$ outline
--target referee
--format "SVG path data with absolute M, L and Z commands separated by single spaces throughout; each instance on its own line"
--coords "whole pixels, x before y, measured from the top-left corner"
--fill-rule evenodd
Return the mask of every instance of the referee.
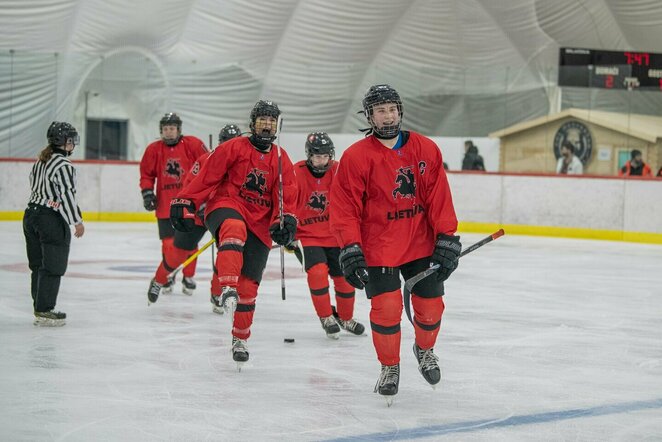
M 70 224 L 75 226 L 74 236 L 78 238 L 84 234 L 84 228 L 81 212 L 76 201 L 76 172 L 69 158 L 79 140 L 78 133 L 73 126 L 65 122 L 53 122 L 47 130 L 48 146 L 41 151 L 38 160 L 32 168 L 30 175 L 31 196 L 23 219 L 23 230 L 26 241 L 28 261 L 31 272 L 31 293 L 33 301 L 35 319 L 34 324 L 40 326 L 61 326 L 65 324 L 66 313 L 54 311 L 61 279 L 67 267 L 71 238 Z

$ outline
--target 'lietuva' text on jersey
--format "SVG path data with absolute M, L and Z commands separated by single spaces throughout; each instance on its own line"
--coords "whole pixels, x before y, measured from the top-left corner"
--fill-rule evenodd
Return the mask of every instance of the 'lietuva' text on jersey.
M 338 240 L 341 247 L 357 242 L 362 246 L 368 266 L 395 267 L 411 261 L 431 255 L 436 235 L 440 233 L 451 235 L 457 230 L 457 220 L 440 150 L 432 140 L 414 132 L 409 132 L 405 143 L 400 149 L 388 149 L 372 135 L 355 143 L 346 150 L 341 158 L 338 172 L 331 187 L 331 201 L 330 220 L 331 230 Z
M 325 174 L 320 179 L 314 176 L 304 160 L 295 164 L 294 168 L 296 175 L 298 187 L 297 210 L 298 224 L 296 237 L 305 246 L 332 247 L 338 247 L 337 239 L 330 233 L 329 220 L 330 192 L 331 184 L 337 172 L 338 162 L 332 160 Z
M 208 152 L 203 142 L 195 136 L 184 135 L 175 146 L 168 146 L 161 140 L 154 141 L 147 147 L 140 163 L 140 190 L 150 189 L 154 190 L 157 197 L 156 219 L 169 219 L 170 207 L 170 202 L 184 186 L 185 179 L 188 172 L 197 159 Z

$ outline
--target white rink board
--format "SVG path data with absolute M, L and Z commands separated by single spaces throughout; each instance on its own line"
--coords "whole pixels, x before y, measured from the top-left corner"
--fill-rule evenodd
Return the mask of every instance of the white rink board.
M 662 207 L 659 202 L 662 195 L 662 180 L 626 180 L 603 178 L 513 175 L 450 172 L 449 177 L 459 220 L 463 222 L 492 223 L 537 226 L 566 227 L 631 232 L 662 233 Z M 80 207 L 85 212 L 120 213 L 143 213 L 143 208 L 139 188 L 139 166 L 135 163 L 123 164 L 75 163 L 79 182 L 78 193 Z M 2 161 L 0 165 L 0 211 L 24 211 L 29 194 L 28 176 L 32 164 L 28 162 Z

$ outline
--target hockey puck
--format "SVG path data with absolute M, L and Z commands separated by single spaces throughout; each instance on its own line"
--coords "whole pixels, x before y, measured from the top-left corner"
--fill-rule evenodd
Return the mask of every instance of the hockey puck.
M 295 341 L 295 339 L 293 338 L 284 338 L 284 342 L 287 343 L 294 343 Z

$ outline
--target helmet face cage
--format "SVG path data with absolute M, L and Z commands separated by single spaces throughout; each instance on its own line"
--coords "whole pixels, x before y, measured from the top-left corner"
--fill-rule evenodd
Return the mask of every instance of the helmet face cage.
M 315 132 L 308 135 L 305 145 L 305 150 L 307 157 L 307 164 L 314 172 L 321 173 L 326 171 L 330 167 L 331 161 L 334 157 L 335 153 L 335 148 L 333 142 L 327 133 L 323 132 Z M 322 167 L 317 167 L 312 164 L 312 156 L 316 154 L 321 155 L 328 154 L 330 158 L 328 163 Z
M 281 113 L 276 102 L 260 100 L 255 105 L 250 114 L 250 121 L 249 126 L 251 133 L 262 141 L 270 143 L 277 137 L 275 135 L 265 136 L 261 134 L 257 134 L 255 131 L 255 125 L 257 118 L 266 116 L 278 119 Z
M 371 86 L 366 93 L 362 101 L 363 111 L 371 127 L 373 133 L 379 138 L 391 139 L 397 136 L 399 132 L 403 116 L 403 110 L 401 98 L 396 90 L 387 84 Z M 387 103 L 393 103 L 397 105 L 399 120 L 396 124 L 385 126 L 377 128 L 372 119 L 374 105 L 375 106 Z
M 50 145 L 55 146 L 63 146 L 70 142 L 75 146 L 79 144 L 79 135 L 75 128 L 71 124 L 64 122 L 53 121 L 47 131 L 47 140 Z

